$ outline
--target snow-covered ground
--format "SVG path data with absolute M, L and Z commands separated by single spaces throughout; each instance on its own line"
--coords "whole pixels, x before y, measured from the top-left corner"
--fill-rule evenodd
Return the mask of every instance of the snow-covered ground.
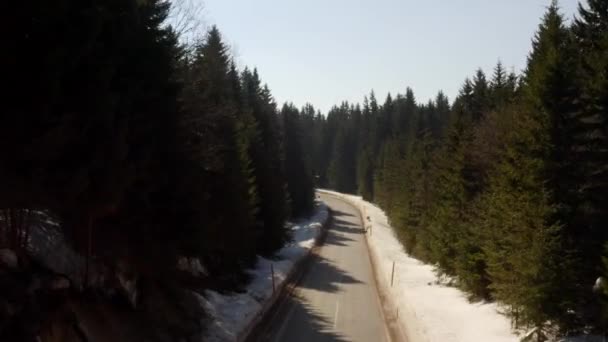
M 371 226 L 371 233 L 367 234 L 368 243 L 378 276 L 379 286 L 391 302 L 395 312 L 390 316 L 398 319 L 410 342 L 512 342 L 520 340 L 511 329 L 510 320 L 499 313 L 497 305 L 492 303 L 470 303 L 463 292 L 456 288 L 440 285 L 433 267 L 413 258 L 406 253 L 390 227 L 385 213 L 379 208 L 359 197 L 328 191 L 321 191 L 347 200 L 359 209 L 367 227 Z M 393 264 L 395 264 L 394 282 L 392 288 L 390 283 Z
M 255 269 L 250 270 L 252 280 L 244 293 L 231 295 L 222 295 L 213 291 L 206 291 L 205 296 L 198 296 L 202 305 L 209 316 L 210 323 L 208 323 L 204 341 L 218 342 L 223 341 L 237 341 L 250 326 L 252 322 L 262 314 L 263 309 L 267 307 L 273 298 L 273 289 L 271 271 L 271 264 L 274 270 L 275 286 L 278 290 L 292 270 L 295 264 L 307 255 L 315 244 L 321 230 L 328 218 L 328 208 L 323 204 L 318 204 L 312 217 L 305 221 L 297 222 L 292 226 L 293 234 L 293 242 L 282 248 L 276 255 L 276 260 L 271 260 L 259 257 Z

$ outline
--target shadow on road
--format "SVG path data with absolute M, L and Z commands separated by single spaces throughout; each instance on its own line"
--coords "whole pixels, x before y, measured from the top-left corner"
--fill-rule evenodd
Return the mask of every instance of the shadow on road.
M 332 293 L 336 293 L 340 290 L 339 286 L 342 284 L 357 284 L 362 282 L 348 274 L 348 273 L 337 267 L 330 261 L 318 255 L 315 255 L 308 266 L 307 268 L 314 267 L 315 270 L 313 274 L 302 281 L 302 282 L 297 285 L 302 288 L 314 289 L 315 290 Z
M 333 228 L 328 233 L 328 234 L 323 243 L 323 245 L 348 246 L 349 242 L 354 241 L 354 240 L 348 237 L 344 234 L 339 234 L 335 228 L 335 227 Z
M 341 211 L 340 210 L 332 209 L 332 216 L 333 214 L 334 218 L 341 217 L 354 217 L 354 215 L 352 214 Z
M 281 324 L 272 328 L 268 335 L 264 336 L 256 341 L 271 341 L 310 342 L 314 341 L 333 342 L 347 342 L 351 340 L 333 331 L 333 324 L 330 319 L 323 316 L 318 313 L 307 303 L 302 299 L 295 296 L 288 296 L 282 306 L 283 312 L 278 313 L 285 319 L 289 318 L 289 321 L 283 323 L 287 325 L 286 327 Z M 280 319 L 275 322 L 283 322 Z
M 333 223 L 334 223 L 331 229 L 331 230 L 344 233 L 357 234 L 361 234 L 364 232 L 363 231 L 360 226 L 354 224 L 350 222 L 339 219 L 334 219 Z
M 311 342 L 315 341 L 336 342 L 350 342 L 349 338 L 335 331 L 333 317 L 327 317 L 316 309 L 305 299 L 298 296 L 298 291 L 294 291 L 281 298 L 269 315 L 265 317 L 258 329 L 247 341 L 268 341 Z M 297 288 L 329 293 L 338 293 L 346 290 L 344 285 L 353 284 L 362 284 L 363 282 L 318 253 L 313 252 L 302 267 L 301 272 L 302 276 L 292 282 Z M 332 222 L 321 245 L 349 246 L 356 242 L 355 238 L 360 239 L 353 234 L 363 234 L 364 232 L 360 225 L 349 221 L 359 222 L 358 216 L 331 208 Z
M 299 297 L 297 291 L 283 297 L 272 315 L 267 316 L 256 332 L 248 338 L 247 342 L 269 341 L 309 342 L 317 341 L 328 342 L 347 342 L 352 341 L 335 331 L 331 317 L 326 317 L 318 312 L 303 298 Z M 362 283 L 334 265 L 328 260 L 318 255 L 313 255 L 304 272 L 306 274 L 311 266 L 315 269 L 314 276 L 299 281 L 297 286 L 301 288 L 310 289 L 332 293 L 338 293 L 341 284 Z

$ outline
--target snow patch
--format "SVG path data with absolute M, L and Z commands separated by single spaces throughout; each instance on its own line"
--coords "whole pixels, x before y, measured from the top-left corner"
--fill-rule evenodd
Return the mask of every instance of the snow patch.
M 178 270 L 188 273 L 196 277 L 207 275 L 207 271 L 202 265 L 199 258 L 185 257 L 178 258 L 177 266 Z
M 249 271 L 252 278 L 244 293 L 231 295 L 222 295 L 213 291 L 206 291 L 204 296 L 197 295 L 200 304 L 205 310 L 210 318 L 204 340 L 213 342 L 226 341 L 237 341 L 254 320 L 261 314 L 263 310 L 273 298 L 273 281 L 271 271 L 271 265 L 274 272 L 274 287 L 279 290 L 292 271 L 295 264 L 307 255 L 314 246 L 323 226 L 329 217 L 328 208 L 323 204 L 318 204 L 315 209 L 315 213 L 310 219 L 296 223 L 291 227 L 293 241 L 279 250 L 276 256 L 276 260 L 270 260 L 259 256 L 255 268 Z

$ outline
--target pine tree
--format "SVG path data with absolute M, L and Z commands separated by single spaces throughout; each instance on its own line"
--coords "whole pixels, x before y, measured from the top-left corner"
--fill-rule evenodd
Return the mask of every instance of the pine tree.
M 310 214 L 313 208 L 314 189 L 311 172 L 305 159 L 302 146 L 302 133 L 300 123 L 299 111 L 291 104 L 285 104 L 281 110 L 281 114 L 284 138 L 285 154 L 285 167 L 287 179 L 287 187 L 290 195 L 292 214 L 295 218 Z
M 0 201 L 3 208 L 33 208 L 49 210 L 61 218 L 66 237 L 79 252 L 88 257 L 99 256 L 113 244 L 103 244 L 100 235 L 108 236 L 102 221 L 114 219 L 129 205 L 136 203 L 139 211 L 145 211 L 144 203 L 155 200 L 153 194 L 165 185 L 150 180 L 168 170 L 176 109 L 175 95 L 178 89 L 173 76 L 178 49 L 175 33 L 163 24 L 170 5 L 163 1 L 127 1 L 96 4 L 68 1 L 52 4 L 34 1 L 16 5 L 10 27 L 19 28 L 21 33 L 13 35 L 7 46 L 11 51 L 3 61 L 6 68 L 5 80 L 12 83 L 1 122 L 3 163 L 0 169 L 0 183 L 5 187 Z M 118 240 L 125 241 L 124 236 L 141 228 L 129 227 Z M 135 245 L 132 254 L 142 253 L 142 249 Z M 68 20 L 70 25 L 57 25 Z M 107 258 L 117 259 L 108 252 Z M 132 53 L 124 54 L 128 46 Z
M 580 96 L 577 75 L 576 59 L 577 54 L 570 29 L 566 27 L 555 0 L 548 10 L 533 42 L 533 48 L 528 61 L 523 92 L 533 111 L 544 118 L 539 121 L 544 124 L 548 134 L 548 144 L 546 158 L 545 177 L 550 195 L 550 204 L 556 207 L 554 215 L 548 223 L 562 225 L 561 240 L 563 251 L 561 263 L 568 264 L 572 262 L 579 265 L 563 269 L 561 276 L 566 281 L 561 293 L 554 294 L 563 306 L 555 315 L 565 329 L 574 329 L 578 325 L 576 316 L 580 315 L 589 304 L 591 292 L 577 284 L 588 271 L 588 263 L 582 261 L 588 257 L 589 243 L 594 244 L 586 236 L 588 232 L 582 219 L 580 196 L 585 172 L 581 167 L 582 153 L 585 148 L 585 142 L 579 139 L 585 135 L 585 128 L 579 118 L 581 109 L 578 100 Z M 567 311 L 576 312 L 569 317 L 562 313 Z M 602 246 L 597 246 L 596 251 L 596 259 Z
M 315 183 L 315 187 L 320 188 L 327 186 L 326 164 L 325 155 L 326 152 L 323 145 L 324 139 L 324 131 L 326 127 L 326 123 L 325 116 L 318 110 L 314 117 L 313 124 L 313 129 L 311 133 L 313 145 L 308 147 L 311 151 L 312 169 Z
M 374 198 L 374 191 L 373 184 L 374 180 L 375 158 L 375 154 L 373 153 L 375 137 L 374 125 L 375 119 L 374 112 L 373 114 L 368 100 L 365 96 L 363 105 L 361 123 L 358 136 L 357 167 L 356 173 L 357 177 L 356 181 L 358 187 L 357 191 L 365 200 L 372 201 Z
M 197 184 L 191 185 L 201 187 L 197 191 L 203 193 L 204 202 L 199 204 L 203 209 L 201 220 L 208 222 L 199 237 L 197 249 L 211 276 L 215 278 L 221 286 L 236 285 L 242 282 L 244 267 L 251 264 L 255 257 L 256 245 L 250 242 L 255 240 L 255 224 L 257 196 L 251 158 L 247 153 L 248 147 L 257 143 L 256 123 L 250 118 L 239 120 L 238 102 L 235 87 L 235 75 L 231 71 L 231 63 L 227 48 L 223 43 L 220 32 L 215 26 L 208 31 L 205 41 L 197 47 L 190 69 L 190 80 L 185 86 L 183 97 L 185 115 L 182 124 L 188 158 L 197 168 L 202 177 Z M 235 240 L 234 236 L 241 237 Z
M 260 216 L 260 197 L 259 190 L 266 184 L 261 184 L 258 180 L 259 172 L 258 174 L 259 165 L 254 158 L 257 157 L 254 153 L 254 149 L 262 144 L 258 124 L 250 109 L 244 107 L 239 74 L 233 61 L 232 60 L 228 74 L 228 78 L 230 83 L 231 97 L 231 103 L 236 109 L 236 147 L 240 165 L 242 165 L 243 171 L 247 185 L 248 199 L 249 203 L 248 205 L 252 212 L 252 216 L 257 218 L 255 225 L 258 235 L 263 235 L 264 225 L 263 220 L 258 218 Z
M 431 173 L 431 164 L 434 141 L 429 132 L 425 132 L 419 139 L 414 142 L 409 151 L 397 164 L 398 176 L 396 183 L 397 190 L 393 200 L 393 209 L 391 213 L 393 225 L 397 229 L 401 240 L 409 253 L 428 260 L 428 239 L 426 223 L 431 205 L 432 198 Z M 418 179 L 413 183 L 411 179 Z
M 357 185 L 358 183 L 357 193 L 361 195 L 364 199 L 371 202 L 374 198 L 373 180 L 374 178 L 374 159 L 369 148 L 370 147 L 365 147 L 363 151 L 358 154 L 357 167 Z
M 396 140 L 390 139 L 383 144 L 377 172 L 374 185 L 377 203 L 385 209 L 390 218 L 393 217 L 394 210 L 396 205 L 395 201 L 395 197 L 399 190 L 399 179 L 401 176 L 401 161 L 403 157 L 402 153 Z
M 491 106 L 494 110 L 503 108 L 513 101 L 514 97 L 515 86 L 513 80 L 514 74 L 508 75 L 501 61 L 499 61 L 495 67 L 492 79 L 490 83 L 491 102 Z
M 581 106 L 577 119 L 578 128 L 574 130 L 576 147 L 576 162 L 580 167 L 576 169 L 578 186 L 579 204 L 575 211 L 575 231 L 572 237 L 576 244 L 581 262 L 576 268 L 579 272 L 582 283 L 581 295 L 586 301 L 581 301 L 577 311 L 584 313 L 583 321 L 593 322 L 606 333 L 605 316 L 603 322 L 600 314 L 595 314 L 599 309 L 596 300 L 585 285 L 596 277 L 601 268 L 599 260 L 604 244 L 608 239 L 607 231 L 601 228 L 608 218 L 608 173 L 607 169 L 608 151 L 608 6 L 605 1 L 589 0 L 586 6 L 579 4 L 578 15 L 572 27 L 576 41 L 575 48 L 579 66 L 576 72 L 579 82 L 580 93 L 576 101 Z
M 344 123 L 338 126 L 333 142 L 332 159 L 328 171 L 328 178 L 331 188 L 344 193 L 354 193 L 357 191 L 356 176 L 357 163 L 356 158 L 357 146 L 354 123 L 351 113 L 351 109 L 348 103 L 344 102 L 341 106 L 333 109 L 328 115 L 333 120 Z
M 478 69 L 473 79 L 472 90 L 471 107 L 470 109 L 473 120 L 478 121 L 482 119 L 487 113 L 490 108 L 490 92 L 489 85 L 484 72 L 480 69 Z
M 416 100 L 414 93 L 412 89 L 408 87 L 400 107 L 398 113 L 395 118 L 395 126 L 399 136 L 401 137 L 402 142 L 406 147 L 408 139 L 413 139 L 415 133 L 414 128 L 416 113 L 418 108 Z
M 437 95 L 435 99 L 435 107 L 438 124 L 438 128 L 436 133 L 436 137 L 440 138 L 444 135 L 446 127 L 449 123 L 449 120 L 451 109 L 450 103 L 448 98 L 441 90 Z
M 559 237 L 560 227 L 558 223 L 551 223 L 556 207 L 551 204 L 551 195 L 545 184 L 544 177 L 545 163 L 550 137 L 545 127 L 547 118 L 521 109 L 514 109 L 510 114 L 515 125 L 508 138 L 508 147 L 505 151 L 498 168 L 491 178 L 489 191 L 485 196 L 481 212 L 483 220 L 482 227 L 486 234 L 484 246 L 484 252 L 487 257 L 487 271 L 490 277 L 493 297 L 506 304 L 516 327 L 535 327 L 540 340 L 544 332 L 545 325 L 558 304 L 552 295 L 558 285 L 557 271 L 560 249 Z
M 608 5 L 603 1 L 589 0 L 586 7 L 581 4 L 579 6 L 579 16 L 576 20 L 573 29 L 580 52 L 579 69 L 582 92 L 580 99 L 583 108 L 580 120 L 585 124 L 585 139 L 587 154 L 584 155 L 585 171 L 587 179 L 583 193 L 583 200 L 588 208 L 586 214 L 590 217 L 589 228 L 594 232 L 590 233 L 601 240 L 608 240 L 608 236 L 599 228 L 608 216 L 608 199 L 607 195 L 608 175 L 606 168 L 608 148 L 608 77 L 606 73 L 608 67 Z
M 535 327 L 537 340 L 543 340 L 545 333 L 546 323 L 550 320 L 559 322 L 562 327 L 572 326 L 572 319 L 565 313 L 573 310 L 573 285 L 577 276 L 571 272 L 576 268 L 570 251 L 577 248 L 568 243 L 569 230 L 574 227 L 571 220 L 576 203 L 576 167 L 572 157 L 576 155 L 576 126 L 576 87 L 571 38 L 554 2 L 546 14 L 534 41 L 524 81 L 524 105 L 484 117 L 475 132 L 476 136 L 470 154 L 471 168 L 464 167 L 465 185 L 469 194 L 482 194 L 478 199 L 479 213 L 472 223 L 483 235 L 473 234 L 464 246 L 456 244 L 461 254 L 466 256 L 468 246 L 473 248 L 470 252 L 482 258 L 464 259 L 464 263 L 456 261 L 459 277 L 463 282 L 474 278 L 465 276 L 476 268 L 466 260 L 481 261 L 482 268 L 477 276 L 487 273 L 492 296 L 509 306 L 516 327 Z M 473 86 L 472 96 L 467 96 L 466 85 L 458 102 L 460 113 L 466 113 L 468 108 L 472 108 L 473 119 L 480 117 L 474 113 L 481 107 L 475 99 L 483 86 Z M 491 84 L 494 94 L 506 83 L 510 93 L 506 98 L 517 96 L 514 76 L 509 76 L 504 83 L 503 71 L 497 70 Z M 505 106 L 504 98 L 493 99 L 494 105 Z M 499 148 L 482 148 L 495 140 Z M 476 83 L 485 83 L 479 81 L 482 77 L 476 76 Z M 526 251 L 515 256 L 514 251 Z M 481 244 L 483 250 L 475 252 Z M 481 164 L 474 160 L 485 160 Z
M 382 141 L 379 133 L 378 118 L 380 114 L 379 111 L 379 106 L 373 89 L 370 93 L 369 101 L 370 117 L 371 119 L 369 131 L 370 143 L 374 155 L 378 155 L 381 147 Z
M 378 138 L 382 141 L 389 140 L 392 136 L 392 125 L 394 121 L 393 117 L 395 117 L 395 105 L 392 97 L 389 92 L 377 118 L 378 122 Z
M 283 245 L 288 238 L 285 224 L 289 211 L 285 186 L 286 182 L 285 173 L 283 165 L 283 152 L 281 142 L 277 115 L 275 106 L 268 88 L 263 89 L 256 69 L 252 72 L 245 68 L 241 76 L 242 89 L 241 94 L 244 107 L 244 117 L 250 116 L 255 123 L 257 136 L 255 142 L 249 146 L 248 152 L 254 170 L 256 185 L 259 197 L 259 210 L 256 216 L 257 235 L 256 240 L 257 250 L 264 255 L 270 255 Z
M 432 207 L 429 214 L 428 227 L 430 239 L 427 243 L 432 260 L 438 264 L 441 271 L 451 275 L 455 275 L 456 269 L 455 261 L 459 239 L 465 239 L 465 236 L 461 236 L 467 215 L 465 211 L 467 198 L 466 188 L 462 176 L 465 165 L 464 155 L 467 142 L 470 137 L 470 131 L 466 128 L 467 123 L 466 118 L 460 117 L 453 124 L 449 130 L 447 140 L 442 151 L 440 151 L 435 161 L 434 170 L 437 174 L 433 175 L 434 190 Z

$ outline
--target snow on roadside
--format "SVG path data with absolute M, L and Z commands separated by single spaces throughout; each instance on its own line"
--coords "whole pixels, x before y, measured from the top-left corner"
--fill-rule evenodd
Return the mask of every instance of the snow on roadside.
M 493 303 L 470 303 L 463 292 L 455 288 L 438 284 L 437 278 L 433 266 L 425 264 L 407 254 L 393 232 L 383 211 L 360 197 L 322 190 L 321 192 L 345 199 L 359 209 L 363 217 L 372 228 L 371 234 L 366 235 L 377 273 L 387 275 L 378 279 L 379 285 L 385 292 L 399 312 L 392 315 L 397 317 L 410 342 L 504 342 L 519 341 L 517 335 L 512 331 L 509 319 L 499 313 L 497 305 Z M 395 262 L 394 287 L 389 286 L 393 262 Z
M 272 278 L 269 265 L 273 265 L 276 286 L 278 289 L 288 276 L 296 263 L 308 254 L 315 244 L 317 238 L 329 216 L 328 208 L 323 204 L 318 204 L 315 210 L 315 214 L 308 220 L 295 223 L 292 227 L 293 242 L 282 248 L 276 255 L 276 260 L 270 260 L 259 256 L 255 269 L 249 270 L 252 280 L 244 293 L 229 295 L 222 295 L 213 291 L 206 291 L 204 296 L 198 296 L 201 305 L 209 316 L 209 320 L 203 341 L 215 342 L 224 341 L 236 341 L 244 331 L 258 315 L 271 298 L 273 294 Z

